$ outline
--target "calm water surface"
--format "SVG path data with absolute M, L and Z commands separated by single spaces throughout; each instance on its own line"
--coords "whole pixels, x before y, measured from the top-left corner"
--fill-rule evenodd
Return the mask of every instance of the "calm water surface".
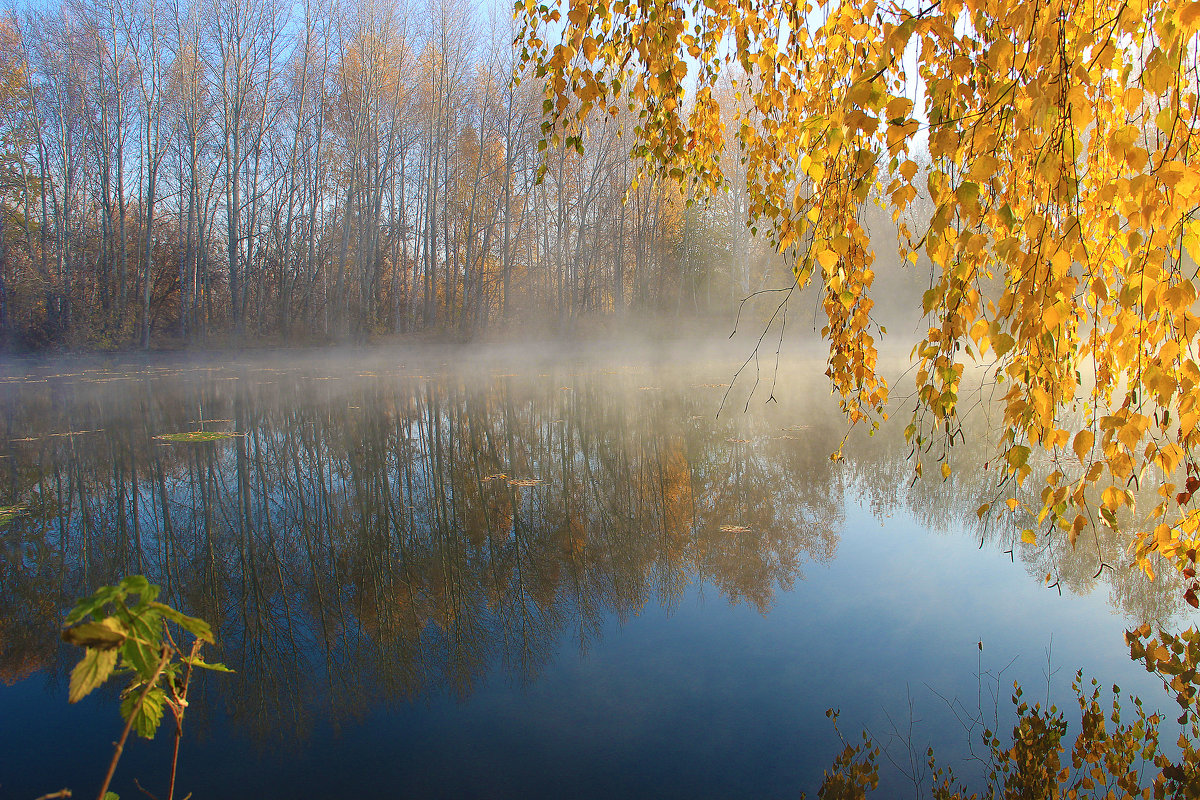
M 0 798 L 32 798 L 67 786 L 86 797 L 97 787 L 120 727 L 114 691 L 99 691 L 74 707 L 66 704 L 66 681 L 76 653 L 56 639 L 61 619 L 77 597 L 136 572 L 162 585 L 168 601 L 215 624 L 220 658 L 237 674 L 204 676 L 187 717 L 178 783 L 197 798 L 478 797 L 794 797 L 814 790 L 841 745 L 825 711 L 835 706 L 848 738 L 869 727 L 900 765 L 930 744 L 961 774 L 976 774 L 962 718 L 979 712 L 1009 728 L 1011 682 L 1019 679 L 1034 698 L 1069 705 L 1075 669 L 1164 703 L 1153 679 L 1129 661 L 1121 633 L 1132 623 L 1190 624 L 1177 587 L 1129 572 L 1120 543 L 1094 540 L 1068 551 L 1022 545 L 1012 520 L 977 520 L 974 509 L 991 498 L 982 433 L 960 448 L 954 480 L 912 484 L 898 425 L 848 441 L 842 463 L 828 459 L 845 432 L 816 360 L 784 359 L 768 403 L 773 363 L 747 406 L 752 380 L 740 379 L 716 416 L 742 354 L 556 357 L 476 350 L 395 351 L 353 356 L 194 361 L 8 363 L 1 378 L 0 501 L 27 509 L 0 531 Z M 132 779 L 164 795 L 169 744 L 165 729 L 159 742 L 130 744 L 113 785 L 123 798 L 141 796 Z M 238 434 L 215 443 L 177 444 L 154 437 L 199 429 Z M 912 792 L 903 775 L 886 761 L 882 798 Z M 1101 559 L 1117 568 L 1094 578 Z

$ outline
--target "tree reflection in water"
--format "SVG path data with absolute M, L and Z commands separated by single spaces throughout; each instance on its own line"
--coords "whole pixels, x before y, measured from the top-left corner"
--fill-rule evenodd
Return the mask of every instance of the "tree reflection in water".
M 244 367 L 97 371 L 61 376 L 18 376 L 4 381 L 4 501 L 27 509 L 0 533 L 0 679 L 10 683 L 41 669 L 65 670 L 53 633 L 73 599 L 127 574 L 146 574 L 177 605 L 214 623 L 222 659 L 237 673 L 215 690 L 238 725 L 265 735 L 281 726 L 304 731 L 317 713 L 341 719 L 375 705 L 444 690 L 463 698 L 493 670 L 532 681 L 566 640 L 585 650 L 612 615 L 623 621 L 653 602 L 671 607 L 689 585 L 702 584 L 766 614 L 777 592 L 791 588 L 807 562 L 834 558 L 848 496 L 861 496 L 880 516 L 904 509 L 924 522 L 975 527 L 977 535 L 1016 550 L 1039 575 L 1050 569 L 1073 591 L 1091 590 L 1099 557 L 1123 565 L 1114 542 L 1064 551 L 1015 545 L 1009 526 L 981 523 L 973 512 L 988 492 L 986 454 L 962 447 L 958 471 L 967 481 L 908 484 L 907 449 L 894 433 L 852 440 L 841 463 L 829 461 L 844 428 L 827 401 L 818 375 L 785 379 L 784 407 L 714 415 L 724 388 L 703 383 L 726 374 L 703 370 L 649 371 L 592 367 L 572 373 L 505 375 L 400 369 L 339 372 L 303 367 L 285 370 Z M 1178 595 L 1123 569 L 1108 572 L 1116 602 L 1134 618 L 1164 620 Z M 231 431 L 228 441 L 179 444 L 155 436 L 197 429 Z

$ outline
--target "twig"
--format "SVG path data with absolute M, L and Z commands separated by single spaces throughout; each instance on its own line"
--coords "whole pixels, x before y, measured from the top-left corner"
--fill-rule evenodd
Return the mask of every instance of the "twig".
M 1045 704 L 1048 709 L 1050 707 L 1051 689 L 1052 677 L 1060 670 L 1052 668 L 1052 659 L 1053 637 L 1051 634 L 1046 653 L 1046 667 L 1045 671 L 1046 683 L 1046 697 Z
M 915 706 L 910 687 L 906 685 L 908 708 L 908 730 L 903 734 L 885 706 L 882 710 L 891 728 L 887 744 L 882 746 L 881 751 L 883 755 L 899 773 L 908 779 L 913 785 L 915 798 L 919 799 L 922 793 L 921 789 L 928 771 L 913 743 L 915 725 L 921 721 L 914 718 Z M 908 766 L 903 766 L 892 754 L 891 747 L 896 740 L 900 741 L 904 748 L 908 762 Z M 879 740 L 872 735 L 873 739 Z
M 153 800 L 159 800 L 156 795 L 155 795 L 141 785 L 137 778 L 134 778 L 134 783 L 137 788 L 144 794 L 149 797 Z
M 794 286 L 786 288 L 767 290 L 756 292 L 744 299 L 743 303 L 758 294 L 781 292 L 786 292 L 784 299 L 777 307 L 759 336 L 751 353 L 734 374 L 729 386 L 723 396 L 717 412 L 718 417 L 723 409 L 730 394 L 739 377 L 752 360 L 756 364 L 756 376 L 754 384 L 751 388 L 744 411 L 748 410 L 750 402 L 761 380 L 761 371 L 758 361 L 760 348 L 781 312 L 785 310 L 792 291 L 796 288 Z M 776 359 L 778 364 L 779 352 L 777 348 Z
M 168 800 L 173 800 L 176 782 L 177 765 L 182 733 L 182 721 L 186 706 L 189 685 L 192 674 L 194 661 L 198 656 L 202 642 L 198 638 L 194 640 L 191 653 L 186 662 L 186 668 L 181 690 L 176 699 L 178 704 L 172 702 L 172 710 L 175 721 L 175 734 L 168 795 Z
M 67 798 L 72 797 L 72 790 L 65 788 L 56 792 L 45 794 L 35 799 L 38 800 L 57 800 L 60 798 Z
M 135 719 L 147 695 L 157 684 L 158 679 L 170 658 L 172 650 L 165 644 L 162 649 L 160 660 L 153 675 L 139 696 L 137 701 L 131 710 L 119 740 L 115 745 L 114 754 L 96 800 L 104 800 L 125 744 Z
M 743 308 L 748 301 L 759 295 L 764 294 L 782 292 L 791 292 L 794 286 L 789 286 L 780 288 L 759 290 L 752 293 L 742 298 L 739 303 L 738 310 L 733 329 L 728 338 L 732 338 L 736 334 Z

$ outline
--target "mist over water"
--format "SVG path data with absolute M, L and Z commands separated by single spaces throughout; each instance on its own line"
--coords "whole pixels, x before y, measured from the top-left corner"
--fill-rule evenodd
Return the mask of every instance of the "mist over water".
M 913 483 L 899 424 L 849 439 L 842 462 L 829 460 L 847 430 L 827 390 L 822 354 L 789 342 L 777 363 L 770 348 L 729 386 L 748 352 L 741 339 L 732 344 L 446 347 L 212 358 L 11 362 L 3 370 L 2 501 L 24 509 L 0 534 L 0 795 L 29 798 L 67 786 L 86 793 L 99 777 L 120 724 L 112 691 L 68 707 L 65 678 L 77 654 L 56 639 L 63 615 L 78 597 L 128 574 L 146 574 L 171 603 L 214 623 L 220 659 L 237 674 L 208 676 L 188 712 L 179 785 L 199 797 L 490 796 L 771 796 L 814 791 L 840 745 L 824 710 L 836 706 L 848 737 L 865 726 L 896 748 L 913 704 L 913 741 L 972 775 L 966 735 L 946 701 L 1006 707 L 1012 679 L 1062 704 L 1075 668 L 1160 702 L 1153 680 L 1129 661 L 1121 631 L 1134 622 L 1187 623 L 1177 587 L 1119 568 L 1096 577 L 1097 559 L 1123 565 L 1122 544 L 1098 540 L 1065 552 L 1023 545 L 1013 525 L 975 516 L 989 489 L 984 430 L 961 446 L 955 480 Z M 130 744 L 115 787 L 123 795 L 163 779 L 168 742 Z M 201 430 L 232 434 L 215 442 L 177 442 L 163 436 Z M 905 784 L 892 769 L 883 796 Z M 1043 587 L 1051 570 L 1063 592 Z

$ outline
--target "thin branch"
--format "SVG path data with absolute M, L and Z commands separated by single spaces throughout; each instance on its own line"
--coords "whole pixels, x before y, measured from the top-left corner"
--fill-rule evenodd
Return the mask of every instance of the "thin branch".
M 104 800 L 119 760 L 135 719 L 147 695 L 157 684 L 158 679 L 170 658 L 172 651 L 168 645 L 164 645 L 159 662 L 154 673 L 140 694 L 134 706 L 131 710 L 119 740 L 115 745 L 114 753 L 101 787 L 97 796 L 97 800 Z

